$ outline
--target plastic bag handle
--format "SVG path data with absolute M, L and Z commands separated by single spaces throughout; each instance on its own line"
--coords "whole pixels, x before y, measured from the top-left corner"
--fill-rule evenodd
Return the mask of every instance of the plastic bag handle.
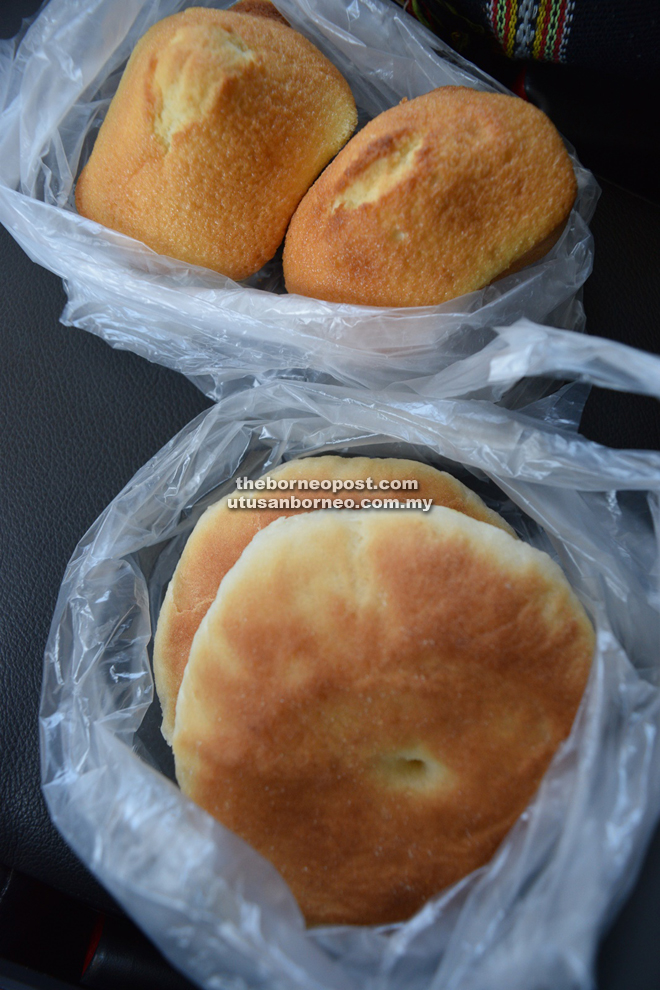
M 523 377 L 545 376 L 563 377 L 614 390 L 642 394 L 660 398 L 660 357 L 602 337 L 587 336 L 580 333 L 541 326 L 522 319 L 514 325 L 497 329 L 498 337 L 486 350 L 492 347 L 497 353 L 491 358 L 488 382 L 493 384 L 519 381 Z

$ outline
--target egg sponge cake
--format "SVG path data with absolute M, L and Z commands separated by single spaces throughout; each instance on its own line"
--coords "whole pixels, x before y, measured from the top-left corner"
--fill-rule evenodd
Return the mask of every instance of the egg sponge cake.
M 76 189 L 76 204 L 80 214 L 146 243 L 155 251 L 241 279 L 257 271 L 276 252 L 297 204 L 314 179 L 352 133 L 358 118 L 349 85 L 326 57 L 280 18 L 263 15 L 265 4 L 260 2 L 251 13 L 191 8 L 160 21 L 143 36 L 133 52 Z
M 547 556 L 498 528 L 442 506 L 426 514 L 400 511 L 362 512 L 320 511 L 278 520 L 256 535 L 224 580 L 194 639 L 178 698 L 173 746 L 181 790 L 269 859 L 287 880 L 309 924 L 377 924 L 404 920 L 442 889 L 486 862 L 532 797 L 557 747 L 568 735 L 587 680 L 594 642 L 591 625 L 558 566 Z
M 428 499 L 512 532 L 505 521 L 468 488 L 450 475 L 419 462 L 394 458 L 342 457 L 330 455 L 291 461 L 269 472 L 270 478 L 282 482 L 296 483 L 299 479 L 319 485 L 328 481 L 364 484 L 368 477 L 375 486 L 407 478 L 418 483 L 415 491 L 387 489 L 377 490 L 348 488 L 335 491 L 320 488 L 305 490 L 253 490 L 232 492 L 208 509 L 201 517 L 189 538 L 170 583 L 159 615 L 153 654 L 155 683 L 163 714 L 162 733 L 171 742 L 178 692 L 194 635 L 207 610 L 216 596 L 221 580 L 238 559 L 255 534 L 279 517 L 309 511 L 303 508 L 229 509 L 229 501 L 237 495 L 252 495 L 286 497 L 294 494 L 301 502 L 304 495 L 323 496 L 342 501 L 350 497 L 358 504 L 375 494 L 398 500 L 410 496 Z
M 287 232 L 283 261 L 287 291 L 335 302 L 392 307 L 434 305 L 480 288 L 534 261 L 548 251 L 563 229 L 576 195 L 576 182 L 571 162 L 560 137 L 549 119 L 537 108 L 516 97 L 477 91 L 462 87 L 443 87 L 381 113 L 352 139 L 302 200 Z

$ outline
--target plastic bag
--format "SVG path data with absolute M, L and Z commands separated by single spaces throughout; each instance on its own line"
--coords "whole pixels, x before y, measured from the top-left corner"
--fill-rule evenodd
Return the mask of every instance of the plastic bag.
M 213 399 L 222 395 L 221 381 L 237 367 L 379 387 L 389 382 L 427 375 L 484 345 L 487 327 L 508 324 L 523 316 L 548 324 L 581 330 L 583 317 L 578 291 L 591 270 L 592 248 L 588 227 L 598 193 L 594 178 L 573 158 L 579 185 L 578 200 L 560 240 L 543 260 L 480 291 L 435 307 L 395 309 L 338 305 L 284 293 L 279 259 L 241 285 L 213 272 L 158 255 L 140 243 L 77 215 L 73 195 L 75 179 L 86 159 L 130 51 L 150 24 L 188 5 L 182 0 L 94 0 L 74 7 L 66 0 L 51 0 L 19 42 L 0 44 L 0 219 L 34 261 L 62 276 L 69 299 L 61 321 L 97 333 L 109 342 L 184 373 Z M 333 60 L 351 83 L 362 123 L 388 107 L 441 85 L 454 84 L 503 91 L 502 87 L 461 58 L 394 4 L 375 0 L 277 0 L 285 17 Z
M 462 397 L 429 400 L 389 391 L 386 402 L 366 392 L 316 383 L 275 381 L 232 394 L 194 420 L 134 477 L 81 541 L 66 572 L 48 640 L 41 712 L 43 790 L 53 819 L 72 847 L 178 968 L 205 988 L 291 990 L 529 990 L 590 988 L 590 967 L 597 936 L 631 883 L 660 804 L 659 543 L 660 453 L 609 450 L 577 436 L 571 393 L 579 384 L 522 411 L 510 411 L 487 401 Z M 228 490 L 237 473 L 257 475 L 286 459 L 324 451 L 414 457 L 446 468 L 471 485 L 529 541 L 556 556 L 597 627 L 597 649 L 587 690 L 570 737 L 559 750 L 534 800 L 488 864 L 435 898 L 407 923 L 381 928 L 325 928 L 306 931 L 294 900 L 272 866 L 183 796 L 168 778 L 172 758 L 161 736 L 147 648 L 165 587 L 191 528 L 203 510 Z M 610 342 L 530 326 L 508 329 L 471 360 L 465 395 L 494 380 L 503 389 L 521 374 L 570 372 L 610 387 L 660 394 L 660 360 Z

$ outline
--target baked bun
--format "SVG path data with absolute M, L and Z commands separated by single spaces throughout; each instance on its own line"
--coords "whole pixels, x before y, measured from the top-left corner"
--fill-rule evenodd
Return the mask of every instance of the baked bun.
M 391 307 L 434 305 L 477 289 L 542 257 L 559 237 L 574 201 L 577 187 L 572 164 L 557 131 L 542 111 L 518 98 L 459 87 L 443 87 L 381 113 L 351 140 L 303 199 L 290 224 L 284 248 L 284 272 L 287 291 L 335 302 Z
M 558 745 L 568 736 L 587 680 L 594 640 L 591 625 L 558 566 L 547 556 L 500 529 L 439 506 L 428 513 L 319 511 L 277 521 L 256 535 L 225 578 L 194 639 L 178 699 L 173 746 L 181 790 L 270 860 L 289 884 L 309 924 L 378 924 L 404 920 L 442 889 L 485 863 L 530 801 Z
M 297 204 L 317 175 L 350 136 L 358 120 L 350 88 L 339 72 L 310 42 L 279 19 L 263 16 L 263 2 L 253 14 L 193 7 L 158 22 L 142 37 L 132 54 L 89 159 L 76 187 L 76 204 L 80 214 L 141 241 L 158 252 L 241 279 L 259 270 L 276 252 Z
M 306 509 L 229 509 L 229 500 L 239 495 L 285 498 L 292 495 L 322 497 L 343 500 L 350 497 L 359 505 L 364 498 L 380 495 L 395 499 L 410 497 L 432 499 L 434 504 L 447 506 L 512 532 L 503 519 L 484 504 L 480 498 L 450 475 L 418 462 L 403 459 L 358 457 L 348 458 L 330 455 L 291 461 L 269 472 L 269 477 L 282 481 L 365 481 L 368 477 L 377 485 L 384 481 L 411 479 L 418 482 L 417 491 L 400 491 L 342 490 L 335 492 L 319 489 L 307 491 L 253 490 L 232 492 L 210 508 L 202 515 L 190 536 L 168 588 L 158 620 L 153 656 L 155 683 L 163 713 L 162 732 L 169 743 L 173 730 L 177 695 L 193 639 L 199 625 L 217 593 L 221 580 L 239 558 L 256 533 L 280 517 L 310 510 Z

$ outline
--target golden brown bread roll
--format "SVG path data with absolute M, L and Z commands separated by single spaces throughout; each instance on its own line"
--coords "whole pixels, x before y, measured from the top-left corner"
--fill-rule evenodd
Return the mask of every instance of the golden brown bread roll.
M 270 860 L 288 882 L 309 924 L 374 924 L 404 920 L 433 895 L 487 861 L 532 797 L 558 745 L 568 735 L 588 677 L 594 639 L 590 623 L 558 566 L 547 556 L 499 529 L 448 508 L 435 507 L 427 514 L 392 510 L 377 512 L 319 511 L 278 520 L 257 534 L 225 578 L 194 639 L 178 699 L 173 743 L 177 777 L 184 792 Z
M 443 87 L 381 113 L 351 140 L 301 201 L 288 229 L 283 258 L 287 291 L 337 302 L 379 306 L 432 306 L 479 288 L 543 256 L 559 236 L 574 202 L 577 186 L 571 162 L 555 127 L 540 110 L 518 98 L 459 87 Z
M 303 509 L 228 509 L 228 500 L 240 493 L 233 492 L 205 511 L 190 536 L 168 588 L 158 620 L 153 657 L 156 688 L 163 712 L 162 732 L 167 740 L 171 741 L 178 692 L 194 635 L 208 608 L 216 596 L 221 580 L 238 559 L 255 534 L 281 516 L 309 510 Z M 415 491 L 400 492 L 389 490 L 376 493 L 397 499 L 411 496 L 433 500 L 434 504 L 447 506 L 512 532 L 502 518 L 486 506 L 479 497 L 451 476 L 422 463 L 404 459 L 356 457 L 346 458 L 331 455 L 291 461 L 268 473 L 272 479 L 292 481 L 298 479 L 363 481 L 370 477 L 375 485 L 394 479 L 409 479 L 418 481 L 419 488 Z M 334 492 L 318 489 L 305 494 L 343 499 L 350 498 L 361 504 L 363 498 L 373 496 L 375 492 L 350 490 Z M 284 497 L 302 492 L 249 491 L 244 494 Z
M 257 271 L 278 249 L 290 218 L 304 192 L 353 131 L 358 117 L 350 88 L 339 72 L 311 43 L 279 19 L 263 16 L 263 3 L 253 13 L 191 8 L 160 21 L 143 36 L 132 54 L 89 159 L 76 187 L 76 205 L 81 214 L 140 240 L 158 252 L 241 279 Z

